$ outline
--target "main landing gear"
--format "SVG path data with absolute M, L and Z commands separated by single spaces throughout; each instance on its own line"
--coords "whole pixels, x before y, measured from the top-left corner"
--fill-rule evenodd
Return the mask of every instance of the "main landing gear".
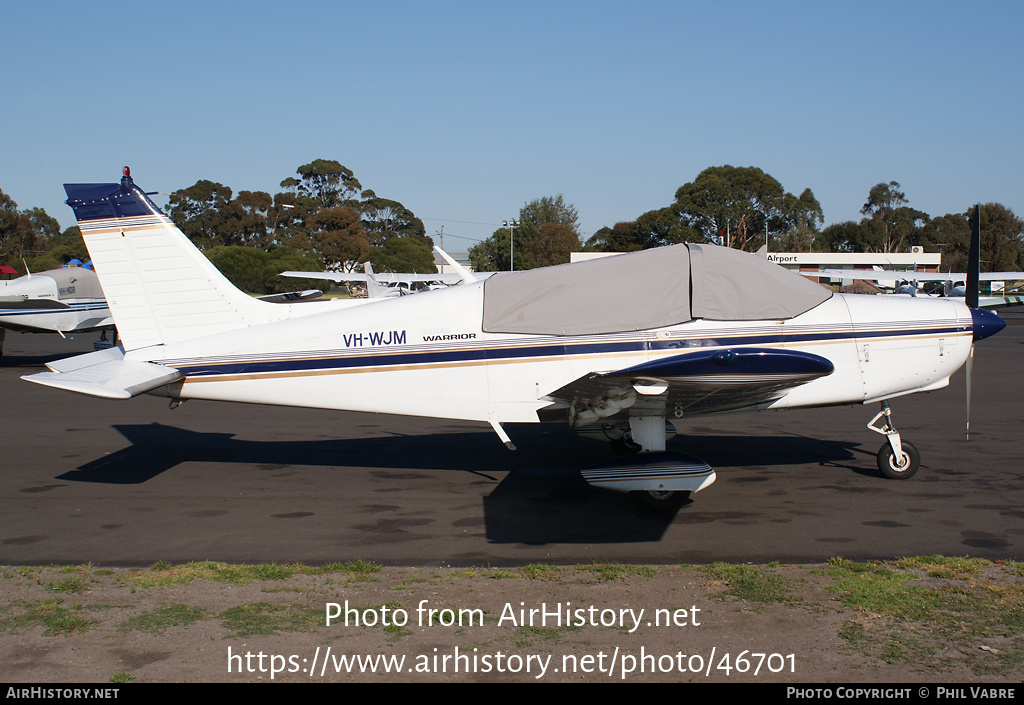
M 629 492 L 630 499 L 643 510 L 659 513 L 666 512 L 674 512 L 680 509 L 690 497 L 691 491 L 636 490 Z
M 891 417 L 891 410 L 887 402 L 883 401 L 881 405 L 881 411 L 867 424 L 867 428 L 875 432 L 886 436 L 887 440 L 878 451 L 877 458 L 877 467 L 886 478 L 893 479 L 908 479 L 918 472 L 920 464 L 920 454 L 916 447 L 909 442 L 902 440 L 898 431 L 892 426 Z M 885 421 L 881 428 L 875 425 L 884 415 Z
M 689 498 L 692 493 L 705 488 L 715 481 L 715 471 L 703 460 L 687 454 L 665 451 L 666 438 L 669 434 L 665 416 L 629 417 L 629 431 L 613 441 L 613 447 L 618 447 L 619 451 L 634 451 L 628 456 L 614 459 L 582 471 L 583 478 L 592 485 L 626 493 L 643 509 L 656 512 L 670 512 L 678 510 Z

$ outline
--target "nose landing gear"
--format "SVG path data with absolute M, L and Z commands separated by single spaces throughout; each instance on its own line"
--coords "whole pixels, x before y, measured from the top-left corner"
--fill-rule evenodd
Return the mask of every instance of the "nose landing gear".
M 888 479 L 909 479 L 918 471 L 920 464 L 920 453 L 912 443 L 902 440 L 898 431 L 892 426 L 891 417 L 891 410 L 887 402 L 883 401 L 881 405 L 881 411 L 873 417 L 867 425 L 868 429 L 886 436 L 887 441 L 879 450 L 877 456 L 877 466 L 880 472 Z M 885 423 L 880 427 L 875 425 L 884 415 Z

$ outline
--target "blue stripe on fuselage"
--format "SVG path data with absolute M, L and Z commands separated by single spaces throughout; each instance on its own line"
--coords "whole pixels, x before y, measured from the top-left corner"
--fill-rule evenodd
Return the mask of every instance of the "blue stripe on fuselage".
M 907 329 L 839 330 L 743 335 L 723 333 L 716 335 L 683 339 L 641 339 L 533 344 L 500 343 L 495 347 L 449 347 L 432 350 L 397 350 L 393 352 L 380 350 L 367 354 L 341 354 L 321 353 L 314 357 L 276 358 L 269 356 L 227 361 L 154 360 L 158 364 L 175 367 L 191 378 L 236 375 L 294 374 L 354 370 L 376 367 L 461 364 L 561 357 L 677 350 L 681 352 L 697 349 L 811 343 L 825 343 L 869 339 L 963 334 L 971 330 L 970 325 L 946 325 L 935 327 L 920 327 Z
M 12 309 L 0 309 L 0 317 L 29 315 L 52 314 L 98 310 L 103 310 L 109 308 L 105 302 L 100 304 L 78 305 L 70 305 L 66 308 L 36 308 L 28 309 L 24 308 Z

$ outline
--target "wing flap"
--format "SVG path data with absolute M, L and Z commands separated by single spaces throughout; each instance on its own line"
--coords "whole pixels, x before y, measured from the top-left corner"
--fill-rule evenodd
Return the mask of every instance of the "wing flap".
M 548 395 L 550 400 L 569 404 L 580 423 L 625 412 L 631 415 L 683 415 L 715 413 L 759 406 L 781 398 L 791 389 L 832 373 L 835 367 L 826 358 L 798 351 L 762 348 L 737 348 L 686 353 L 611 372 L 589 374 Z
M 107 399 L 127 399 L 183 378 L 183 373 L 176 369 L 147 362 L 126 361 L 120 348 L 112 348 L 47 364 L 51 371 L 25 376 L 21 378 L 42 385 Z

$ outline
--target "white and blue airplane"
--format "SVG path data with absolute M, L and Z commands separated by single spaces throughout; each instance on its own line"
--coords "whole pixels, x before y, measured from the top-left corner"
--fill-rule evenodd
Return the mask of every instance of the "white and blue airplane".
M 1006 324 L 996 315 L 953 299 L 884 300 L 874 296 L 839 295 L 756 256 L 723 247 L 683 244 L 542 269 L 494 274 L 485 280 L 365 305 L 330 309 L 301 304 L 270 304 L 252 299 L 233 287 L 134 183 L 127 170 L 120 183 L 64 185 L 121 335 L 118 347 L 48 364 L 50 371 L 24 377 L 31 382 L 99 397 L 124 400 L 147 392 L 174 400 L 203 399 L 473 420 L 489 423 L 506 447 L 515 448 L 502 424 L 560 419 L 583 433 L 604 430 L 632 455 L 581 471 L 592 485 L 630 493 L 649 509 L 672 509 L 716 480 L 705 461 L 665 449 L 673 423 L 704 414 L 852 404 L 881 404 L 868 427 L 886 437 L 877 457 L 880 471 L 890 478 L 910 478 L 919 468 L 920 454 L 893 426 L 889 401 L 904 395 L 941 389 L 971 355 L 973 342 L 997 332 Z
M 98 278 L 90 263 L 83 265 L 74 259 L 69 265 L 56 269 L 30 274 L 10 280 L 0 280 L 0 357 L 3 353 L 3 343 L 7 330 L 35 333 L 56 333 L 62 336 L 99 330 L 103 332 L 103 337 L 96 344 L 96 348 L 109 347 L 116 343 L 117 331 Z M 323 293 L 318 290 L 304 290 L 260 296 L 261 300 L 274 303 L 291 303 L 318 299 Z
M 856 280 L 873 281 L 883 286 L 892 288 L 893 293 L 913 296 L 966 298 L 967 294 L 967 286 L 968 274 L 963 272 L 953 273 L 885 270 L 877 266 L 871 270 L 859 269 L 824 269 L 813 271 L 800 271 L 801 275 L 814 279 L 827 278 L 831 280 Z M 1024 304 L 1024 296 L 1015 288 L 1002 294 L 993 293 L 989 296 L 981 296 L 977 304 L 984 308 L 996 308 Z M 1019 284 L 1024 281 L 1024 272 L 1016 271 L 982 272 L 977 274 L 978 282 L 988 282 L 1002 290 L 1006 283 Z M 942 283 L 941 293 L 929 293 L 920 285 L 925 282 Z
M 365 285 L 367 299 L 391 298 L 408 295 L 417 291 L 414 287 L 420 285 L 419 291 L 432 290 L 463 282 L 462 274 L 442 273 L 425 274 L 413 273 L 375 273 L 370 262 L 364 262 L 364 273 L 352 272 L 318 272 L 284 271 L 278 276 L 311 279 L 321 279 L 337 283 L 348 282 L 358 282 Z
M 70 334 L 98 330 L 112 330 L 114 324 L 96 273 L 79 262 L 66 267 L 30 274 L 6 281 L 0 281 L 0 355 L 2 355 L 4 337 L 8 329 L 22 332 Z

